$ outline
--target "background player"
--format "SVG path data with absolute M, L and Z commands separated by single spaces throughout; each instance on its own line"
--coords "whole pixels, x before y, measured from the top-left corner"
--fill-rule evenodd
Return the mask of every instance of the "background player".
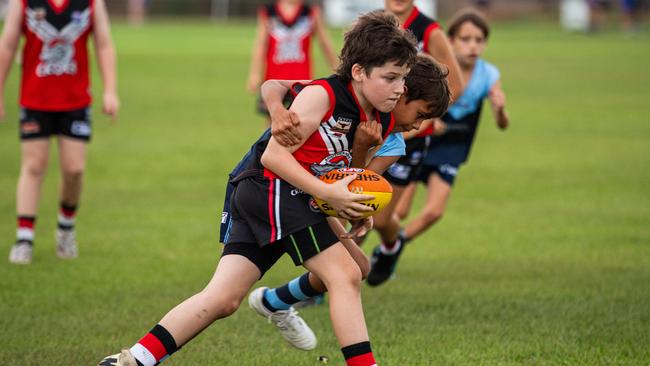
M 501 88 L 500 73 L 496 67 L 480 58 L 485 49 L 489 33 L 489 26 L 486 20 L 480 13 L 470 10 L 465 10 L 458 13 L 450 22 L 448 32 L 454 51 L 468 84 L 462 96 L 450 107 L 448 112 L 443 118 L 427 152 L 418 179 L 427 184 L 428 190 L 427 200 L 421 212 L 405 226 L 401 239 L 404 244 L 430 227 L 442 217 L 456 176 L 459 168 L 468 158 L 480 117 L 484 97 L 489 98 L 497 125 L 503 130 L 509 126 L 509 117 L 505 110 L 505 95 Z M 367 281 L 377 286 L 387 280 L 394 272 L 397 261 L 402 251 L 402 245 L 393 253 L 374 250 L 379 253 Z M 411 202 L 415 188 L 414 183 L 402 198 L 397 209 L 398 215 L 405 217 Z
M 78 253 L 74 227 L 77 207 L 79 202 L 86 159 L 86 146 L 91 136 L 89 77 L 87 42 L 89 35 L 93 35 L 98 64 L 104 86 L 103 101 L 103 112 L 115 118 L 120 107 L 116 91 L 115 54 L 110 34 L 109 21 L 104 0 L 11 0 L 0 44 L 0 93 L 4 94 L 5 82 L 22 33 L 26 38 L 23 54 L 20 106 L 21 169 L 16 193 L 18 222 L 17 240 L 10 253 L 9 262 L 26 265 L 32 261 L 34 231 L 41 186 L 48 166 L 50 136 L 57 135 L 61 170 L 60 205 L 56 235 L 56 252 L 59 257 L 67 259 L 76 257 Z M 5 117 L 4 100 L 0 97 L 0 118 Z
M 279 0 L 260 8 L 258 12 L 258 22 L 257 31 L 251 58 L 250 70 L 247 85 L 248 92 L 257 93 L 261 82 L 268 79 L 309 80 L 313 79 L 311 56 L 311 38 L 314 34 L 318 39 L 327 62 L 331 69 L 335 69 L 338 61 L 323 21 L 319 7 L 305 4 L 302 0 Z M 260 97 L 258 101 L 258 112 L 265 115 L 269 124 L 268 112 Z
M 407 185 L 416 179 L 424 155 L 428 146 L 433 129 L 430 120 L 422 125 L 420 131 L 405 134 L 406 144 L 406 154 L 383 175 L 393 186 L 393 198 L 390 204 L 375 217 L 375 227 L 381 237 L 381 244 L 376 247 L 372 254 L 373 264 L 384 259 L 382 254 L 391 255 L 401 250 L 402 241 L 399 237 L 399 220 L 394 214 L 395 207 Z M 438 22 L 421 13 L 414 4 L 414 0 L 386 0 L 385 5 L 387 10 L 397 15 L 403 27 L 412 31 L 418 40 L 418 46 L 421 51 L 431 55 L 438 61 L 447 66 L 449 70 L 448 78 L 453 100 L 457 99 L 462 93 L 464 86 L 464 78 L 447 38 Z M 367 280 L 370 285 L 376 284 L 376 274 L 372 270 Z

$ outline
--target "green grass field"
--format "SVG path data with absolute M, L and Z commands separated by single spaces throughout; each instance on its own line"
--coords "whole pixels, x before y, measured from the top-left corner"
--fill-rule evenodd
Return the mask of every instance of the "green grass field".
M 628 38 L 615 33 L 594 37 L 563 33 L 550 24 L 497 23 L 485 58 L 500 66 L 513 127 L 505 133 L 497 131 L 489 113 L 485 113 L 470 163 L 461 170 L 444 220 L 408 247 L 398 270 L 398 278 L 379 288 L 363 288 L 365 310 L 375 354 L 382 365 L 647 365 L 650 361 L 650 86 L 650 38 Z M 254 29 L 252 24 L 216 24 L 177 21 L 154 23 L 135 29 L 116 23 L 113 30 L 119 54 L 120 91 L 123 107 L 118 123 L 112 124 L 94 108 L 94 133 L 78 227 L 81 258 L 70 263 L 56 259 L 53 240 L 58 172 L 55 148 L 40 207 L 34 263 L 29 266 L 8 265 L 6 257 L 15 235 L 14 191 L 19 167 L 19 145 L 17 137 L 17 66 L 13 68 L 5 98 L 9 115 L 0 126 L 0 318 L 0 361 L 9 365 L 93 365 L 104 356 L 136 341 L 173 306 L 203 288 L 211 276 L 221 251 L 217 235 L 226 175 L 260 133 L 264 122 L 253 112 L 254 98 L 243 91 Z M 164 364 L 173 365 L 317 365 L 317 356 L 326 354 L 335 366 L 343 363 L 325 307 L 307 309 L 301 312 L 320 338 L 316 351 L 299 352 L 286 345 L 267 322 L 244 306 L 235 315 L 212 326 Z M 300 273 L 286 257 L 260 282 L 264 285 L 278 285 Z M 100 96 L 100 79 L 95 75 L 94 91 Z M 332 31 L 333 38 L 340 45 L 341 31 Z M 364 249 L 370 250 L 377 240 L 374 235 Z M 328 73 L 320 62 L 319 74 Z

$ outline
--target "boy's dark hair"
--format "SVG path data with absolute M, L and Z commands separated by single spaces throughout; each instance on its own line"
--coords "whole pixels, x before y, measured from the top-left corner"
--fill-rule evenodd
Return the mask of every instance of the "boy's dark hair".
M 337 73 L 342 82 L 347 83 L 352 79 L 351 70 L 354 63 L 362 66 L 368 75 L 374 67 L 381 66 L 388 62 L 395 62 L 398 66 L 406 65 L 410 67 L 414 62 L 417 54 L 415 37 L 409 32 L 400 28 L 398 19 L 393 15 L 382 10 L 378 10 L 360 16 L 350 30 L 344 36 L 344 45 L 340 55 L 340 62 Z
M 418 54 L 416 61 L 406 79 L 407 92 L 406 93 L 406 99 L 407 103 L 415 100 L 423 100 L 427 101 L 432 113 L 425 118 L 440 118 L 447 110 L 451 100 L 450 91 L 447 80 L 448 70 L 439 64 L 430 56 L 423 54 Z
M 461 26 L 466 22 L 471 22 L 482 31 L 486 40 L 488 39 L 490 31 L 489 25 L 485 17 L 479 12 L 475 10 L 469 9 L 463 9 L 455 14 L 450 20 L 448 25 L 447 34 L 450 38 L 454 38 L 459 31 Z

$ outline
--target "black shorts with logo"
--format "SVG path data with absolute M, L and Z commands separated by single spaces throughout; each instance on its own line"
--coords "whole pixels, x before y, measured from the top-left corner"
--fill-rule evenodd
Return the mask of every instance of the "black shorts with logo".
M 388 168 L 383 175 L 391 184 L 399 186 L 405 186 L 412 182 L 417 180 L 419 175 L 421 165 L 429 145 L 430 141 L 430 136 L 423 137 L 415 137 L 406 141 L 406 154 Z
M 338 239 L 327 223 L 326 217 L 315 204 L 311 196 L 294 187 L 282 180 L 256 176 L 233 181 L 235 188 L 231 198 L 231 207 L 229 227 L 224 255 L 231 250 L 229 246 L 233 244 L 240 246 L 247 244 L 247 249 L 257 252 L 258 249 L 265 253 L 269 251 L 268 247 L 283 246 L 281 253 L 288 252 L 297 266 L 336 243 Z M 260 263 L 253 261 L 264 273 L 268 264 Z M 277 257 L 270 265 L 276 262 Z
M 68 111 L 55 112 L 34 110 L 32 109 L 22 108 L 20 112 L 20 140 L 26 140 L 40 138 L 46 138 L 55 135 L 61 135 L 85 141 L 90 141 L 92 129 L 91 130 L 90 108 L 84 108 Z

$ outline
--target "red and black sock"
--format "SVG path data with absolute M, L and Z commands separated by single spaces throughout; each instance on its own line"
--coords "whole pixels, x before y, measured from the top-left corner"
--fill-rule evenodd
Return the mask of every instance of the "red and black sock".
M 171 334 L 161 325 L 158 324 L 129 350 L 133 356 L 134 356 L 139 366 L 153 366 L 159 364 L 178 350 L 179 348 Z
M 77 205 L 68 205 L 62 202 L 60 206 L 58 218 L 58 228 L 62 230 L 74 230 L 75 219 L 77 210 Z
M 343 354 L 346 361 L 346 366 L 377 366 L 377 364 L 372 353 L 369 341 L 359 343 L 344 347 L 341 349 Z
M 34 230 L 36 218 L 35 216 L 29 216 L 19 215 L 17 218 L 17 230 L 16 235 L 17 239 L 16 243 L 23 243 L 33 245 L 34 237 Z

